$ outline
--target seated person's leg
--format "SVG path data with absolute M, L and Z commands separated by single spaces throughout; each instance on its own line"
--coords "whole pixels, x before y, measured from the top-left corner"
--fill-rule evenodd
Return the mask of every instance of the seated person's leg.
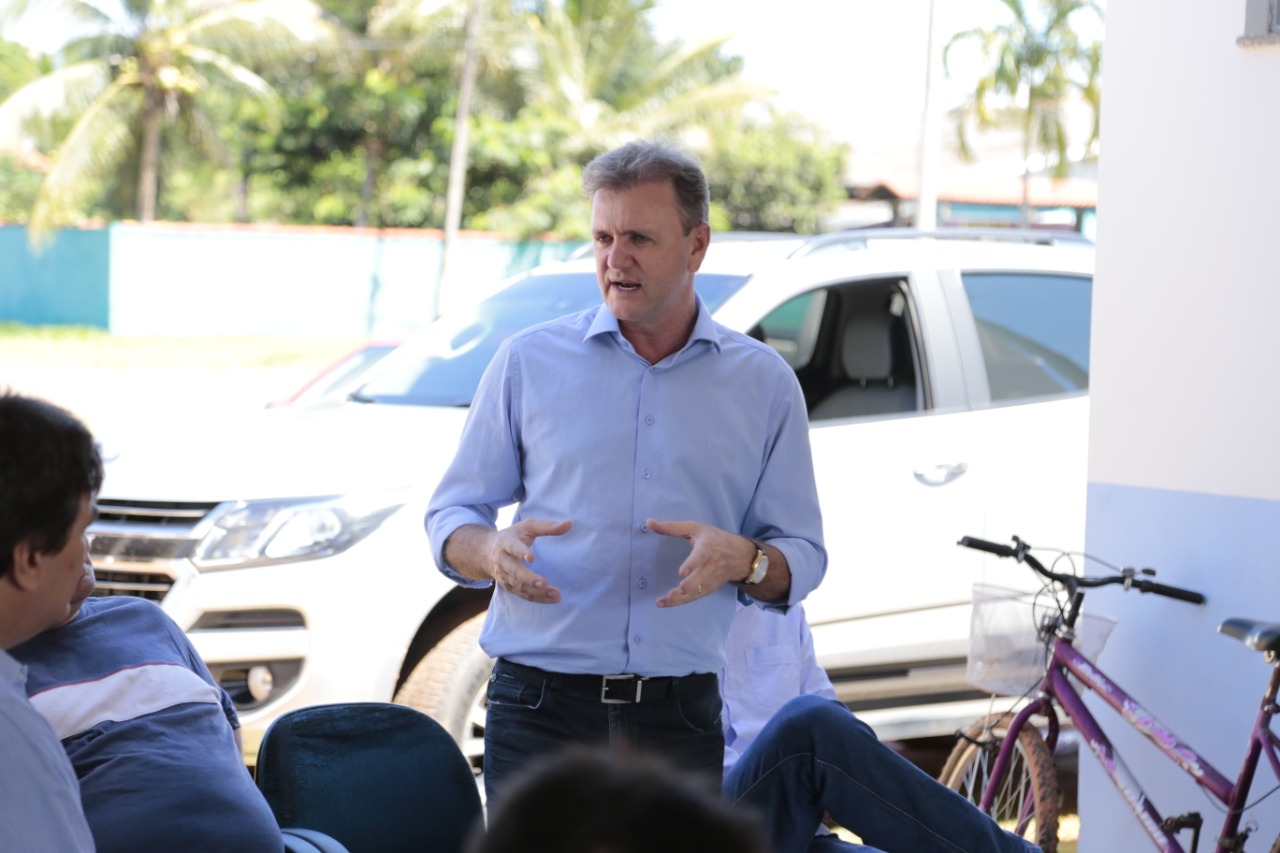
M 945 787 L 880 742 L 873 731 L 838 702 L 814 696 L 801 696 L 784 704 L 725 778 L 724 793 L 731 804 L 751 806 L 765 816 L 777 852 L 806 851 L 824 811 L 872 846 L 891 853 L 972 850 L 1031 852 L 1036 847 L 1007 833 L 965 799 Z

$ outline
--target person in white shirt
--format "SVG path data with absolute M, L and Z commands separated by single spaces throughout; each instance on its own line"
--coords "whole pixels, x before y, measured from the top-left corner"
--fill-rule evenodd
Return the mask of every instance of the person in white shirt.
M 726 649 L 728 662 L 720 678 L 724 709 L 722 720 L 726 744 L 723 794 L 734 808 L 751 808 L 763 816 L 776 853 L 813 853 L 856 850 L 890 853 L 978 853 L 1028 853 L 1039 848 L 1005 831 L 973 805 L 879 741 L 873 730 L 837 701 L 829 678 L 817 663 L 811 633 L 801 605 L 793 605 L 784 612 L 753 606 L 741 606 L 731 626 Z M 826 831 L 822 819 L 827 815 L 873 847 L 859 847 Z

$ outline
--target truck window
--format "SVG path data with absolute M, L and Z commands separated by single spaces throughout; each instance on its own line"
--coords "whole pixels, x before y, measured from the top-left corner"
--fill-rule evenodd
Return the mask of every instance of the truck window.
M 1091 280 L 1087 277 L 1022 273 L 967 273 L 961 276 L 977 328 L 993 401 L 1009 401 L 1084 390 L 1088 388 L 1091 296 Z

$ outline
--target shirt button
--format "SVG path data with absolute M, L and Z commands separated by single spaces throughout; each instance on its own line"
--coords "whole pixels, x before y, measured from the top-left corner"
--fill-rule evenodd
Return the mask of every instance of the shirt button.
M 645 533 L 649 532 L 649 529 L 646 524 L 642 523 L 639 527 L 640 532 Z
M 648 469 L 643 472 L 643 478 L 647 480 L 652 478 L 651 477 L 651 473 Z
M 652 425 L 654 422 L 654 418 L 651 416 L 646 416 L 643 421 L 648 425 Z
M 633 636 L 632 640 L 637 645 L 642 643 L 642 636 L 637 634 Z
M 647 588 L 647 578 L 640 578 L 637 584 L 640 589 L 644 589 Z

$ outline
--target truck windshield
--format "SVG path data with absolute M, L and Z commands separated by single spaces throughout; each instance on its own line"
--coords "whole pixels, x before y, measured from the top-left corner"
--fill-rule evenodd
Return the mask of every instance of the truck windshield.
M 468 406 L 483 372 L 502 341 L 526 327 L 588 308 L 602 301 L 594 271 L 532 275 L 465 310 L 440 318 L 389 356 L 370 380 L 352 396 L 358 402 L 405 405 Z M 712 313 L 747 282 L 746 275 L 698 274 L 694 287 Z

